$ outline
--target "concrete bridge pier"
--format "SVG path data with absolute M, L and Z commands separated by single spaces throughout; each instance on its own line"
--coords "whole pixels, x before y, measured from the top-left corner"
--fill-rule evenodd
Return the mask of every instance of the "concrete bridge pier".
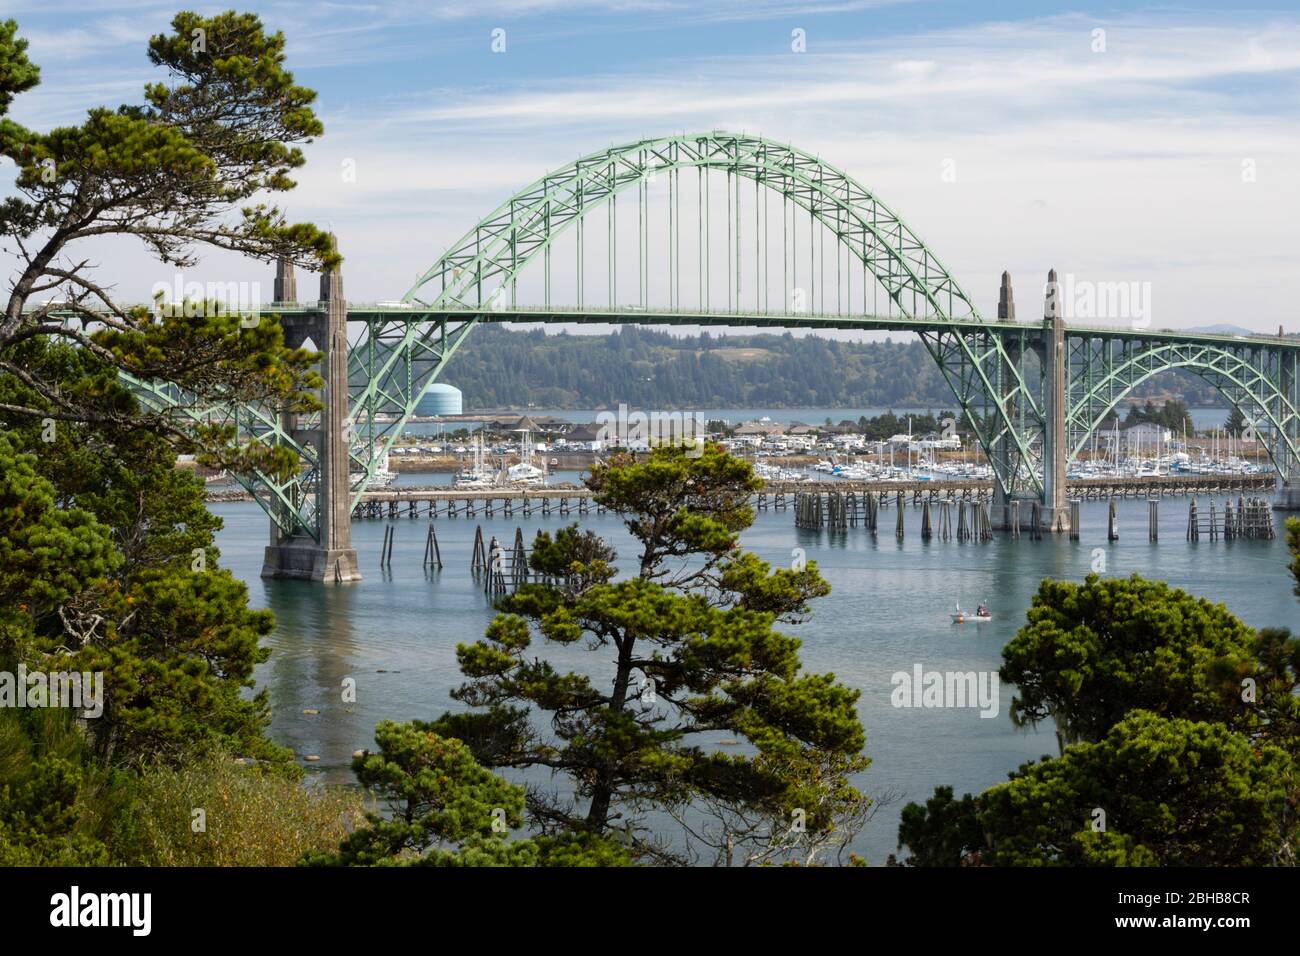
M 1041 522 L 1044 530 L 1055 532 L 1070 532 L 1070 517 L 1067 499 L 1067 471 L 1069 437 L 1066 430 L 1066 365 L 1065 328 L 1056 271 L 1049 270 L 1044 315 L 1044 368 L 1046 399 L 1046 425 L 1044 445 L 1044 497 Z
M 991 516 L 992 529 L 996 531 L 1010 531 L 1014 526 L 1025 533 L 1034 530 L 1034 506 L 1040 504 L 1039 498 L 1031 493 L 1017 493 L 1007 497 L 1000 488 L 995 480 L 992 499 Z M 1047 530 L 1051 530 L 1045 517 L 1040 522 L 1042 527 Z M 1068 525 L 1068 506 L 1066 520 Z
M 361 580 L 356 552 L 351 543 L 351 499 L 349 438 L 345 431 L 349 417 L 347 311 L 340 268 L 321 274 L 320 291 L 324 312 L 284 323 L 285 345 L 301 347 L 309 338 L 322 355 L 320 373 L 324 383 L 321 396 L 323 406 L 318 427 L 299 430 L 296 415 L 282 414 L 283 426 L 298 439 L 316 446 L 319 468 L 317 499 L 319 540 L 302 531 L 285 535 L 274 521 L 271 525 L 271 540 L 265 551 L 262 577 L 269 578 L 343 582 Z M 292 264 L 279 263 L 275 283 L 276 301 L 287 302 L 296 300 L 296 287 Z
M 1040 358 L 1045 396 L 1046 432 L 1044 450 L 1044 495 L 1042 501 L 1034 493 L 1018 492 L 1009 497 L 996 480 L 990 512 L 994 530 L 1009 530 L 1014 526 L 1023 531 L 1034 530 L 1035 505 L 1039 506 L 1039 527 L 1048 532 L 1069 532 L 1070 524 L 1066 474 L 1069 449 L 1065 432 L 1066 396 L 1065 327 L 1060 304 L 1055 270 L 1049 272 L 1042 333 L 1033 335 L 1028 344 Z M 1008 336 L 1003 345 L 1007 355 L 998 371 L 998 384 L 1004 405 L 1010 403 L 1014 377 L 1010 363 L 1021 363 L 1024 341 Z M 1015 322 L 1015 307 L 1010 275 L 1003 271 L 999 296 L 998 319 L 1004 322 Z M 1009 447 L 1005 438 L 994 449 L 994 465 L 998 474 L 1006 475 L 1012 470 Z

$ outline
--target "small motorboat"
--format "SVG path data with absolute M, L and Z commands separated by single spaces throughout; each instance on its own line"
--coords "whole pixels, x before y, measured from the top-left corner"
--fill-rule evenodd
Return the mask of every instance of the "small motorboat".
M 961 624 L 968 621 L 987 622 L 992 620 L 987 603 L 982 603 L 973 614 L 965 612 L 961 609 L 959 604 L 955 605 L 955 609 L 950 615 L 951 619 L 954 624 Z

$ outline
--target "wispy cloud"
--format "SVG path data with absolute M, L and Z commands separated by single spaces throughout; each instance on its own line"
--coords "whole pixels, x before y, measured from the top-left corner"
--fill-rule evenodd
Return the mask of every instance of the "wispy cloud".
M 618 4 L 555 0 L 489 3 L 316 5 L 280 1 L 265 8 L 265 19 L 289 38 L 291 68 L 318 90 L 327 131 L 286 203 L 296 217 L 334 223 L 348 257 L 350 294 L 360 298 L 393 298 L 449 244 L 520 186 L 588 151 L 651 135 L 722 128 L 761 133 L 821 155 L 861 180 L 901 212 L 990 309 L 1001 269 L 1011 268 L 1024 300 L 1032 300 L 1048 267 L 1095 278 L 1151 281 L 1156 325 L 1192 325 L 1225 319 L 1262 329 L 1288 321 L 1300 282 L 1285 253 L 1300 244 L 1300 183 L 1293 171 L 1300 152 L 1300 17 L 1293 13 L 1244 16 L 1169 10 L 1097 18 L 1076 14 L 933 27 L 892 25 L 886 34 L 859 3 L 690 5 L 676 1 Z M 35 123 L 73 114 L 93 102 L 134 99 L 145 76 L 142 40 L 168 18 L 154 4 L 140 4 L 138 16 L 105 17 L 107 45 L 93 46 L 94 24 L 63 36 L 42 23 L 44 49 L 54 58 L 40 90 L 22 97 L 16 114 Z M 787 52 L 788 27 L 711 31 L 688 45 L 645 30 L 657 22 L 699 23 L 700 17 L 777 20 L 798 14 L 807 27 L 808 53 Z M 486 29 L 497 17 L 520 23 L 508 54 L 491 56 Z

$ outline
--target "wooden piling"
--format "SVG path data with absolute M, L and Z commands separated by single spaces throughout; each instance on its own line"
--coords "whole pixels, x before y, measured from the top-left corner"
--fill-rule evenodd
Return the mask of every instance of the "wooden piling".
M 432 566 L 438 570 L 441 570 L 443 566 L 439 547 L 433 522 L 431 520 L 429 524 L 426 540 L 426 545 L 423 562 L 424 566 Z
M 487 564 L 487 557 L 483 539 L 481 526 L 476 526 L 475 538 L 472 550 L 471 563 L 471 573 L 476 576 L 485 569 Z
M 526 583 L 528 576 L 528 561 L 522 529 L 517 526 L 512 555 L 512 581 L 515 586 Z

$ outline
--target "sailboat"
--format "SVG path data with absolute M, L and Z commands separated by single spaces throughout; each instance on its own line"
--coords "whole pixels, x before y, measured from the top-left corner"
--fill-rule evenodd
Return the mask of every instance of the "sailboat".
M 472 467 L 460 471 L 454 476 L 453 487 L 460 489 L 488 488 L 495 486 L 495 479 L 491 469 L 487 465 L 482 433 L 478 432 L 475 436 L 473 447 L 474 458 Z
M 540 468 L 533 463 L 533 447 L 528 429 L 518 429 L 521 433 L 520 454 L 520 462 L 514 465 L 509 466 L 507 470 L 507 480 L 510 484 L 529 486 L 541 485 L 545 482 L 546 472 L 544 468 Z

